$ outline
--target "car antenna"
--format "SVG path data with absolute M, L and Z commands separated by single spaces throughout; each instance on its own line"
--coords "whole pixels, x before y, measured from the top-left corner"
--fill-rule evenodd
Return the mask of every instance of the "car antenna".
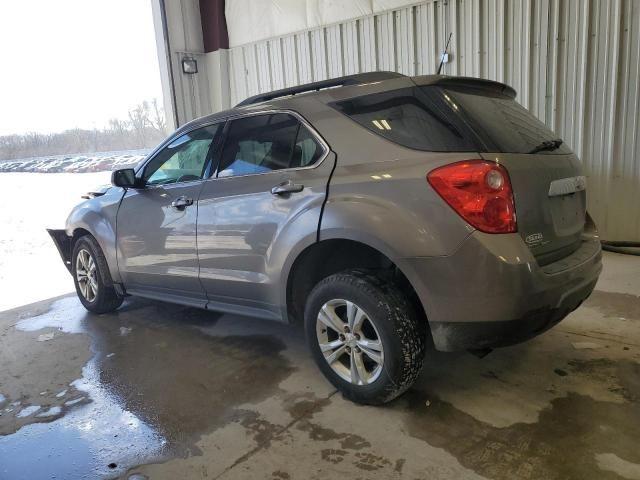
M 452 32 L 450 32 L 446 45 L 441 57 L 441 61 L 438 68 L 437 73 L 437 75 L 440 75 L 441 70 L 443 66 L 446 56 L 448 55 L 447 52 L 451 38 L 452 34 Z

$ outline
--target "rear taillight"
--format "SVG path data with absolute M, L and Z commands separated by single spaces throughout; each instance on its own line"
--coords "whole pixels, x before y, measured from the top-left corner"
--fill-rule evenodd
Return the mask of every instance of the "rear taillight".
M 482 160 L 466 160 L 436 168 L 427 175 L 428 182 L 445 201 L 465 220 L 474 227 L 483 232 L 490 233 L 512 233 L 517 231 L 517 226 L 512 186 L 506 169 L 499 164 Z

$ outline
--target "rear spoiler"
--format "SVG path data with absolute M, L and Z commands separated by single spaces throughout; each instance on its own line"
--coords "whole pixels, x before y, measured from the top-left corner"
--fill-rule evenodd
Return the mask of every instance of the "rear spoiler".
M 405 75 L 396 72 L 384 71 L 373 71 L 314 82 L 252 96 L 237 104 L 234 108 L 241 107 L 285 97 L 332 88 L 359 85 L 406 77 Z M 512 99 L 516 97 L 516 91 L 511 87 L 500 82 L 472 77 L 465 77 L 438 75 L 425 75 L 410 78 L 417 85 L 439 85 L 452 88 L 461 88 L 484 91 L 505 96 Z
M 444 87 L 466 89 L 487 92 L 505 96 L 512 99 L 516 97 L 517 93 L 515 89 L 505 84 L 495 81 L 472 77 L 451 76 L 437 75 L 427 75 L 423 76 L 411 77 L 416 85 L 436 85 Z

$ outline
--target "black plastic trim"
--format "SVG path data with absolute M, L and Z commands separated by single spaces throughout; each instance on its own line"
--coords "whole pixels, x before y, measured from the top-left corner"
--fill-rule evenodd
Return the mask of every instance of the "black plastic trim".
M 71 238 L 67 235 L 65 230 L 61 229 L 47 229 L 47 231 L 51 237 L 68 271 L 71 273 Z
M 406 76 L 399 73 L 386 71 L 381 71 L 377 72 L 369 72 L 309 83 L 253 96 L 246 99 L 235 106 L 238 107 L 249 105 L 275 99 L 281 97 L 288 96 L 330 88 L 344 86 L 357 85 L 405 77 Z

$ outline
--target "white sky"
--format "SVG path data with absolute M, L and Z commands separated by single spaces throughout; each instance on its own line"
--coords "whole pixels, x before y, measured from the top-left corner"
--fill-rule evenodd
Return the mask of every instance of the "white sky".
M 162 98 L 150 0 L 0 0 L 0 135 L 30 132 L 55 132 L 76 127 L 89 128 L 102 127 L 113 117 L 126 118 L 127 111 L 145 99 Z

